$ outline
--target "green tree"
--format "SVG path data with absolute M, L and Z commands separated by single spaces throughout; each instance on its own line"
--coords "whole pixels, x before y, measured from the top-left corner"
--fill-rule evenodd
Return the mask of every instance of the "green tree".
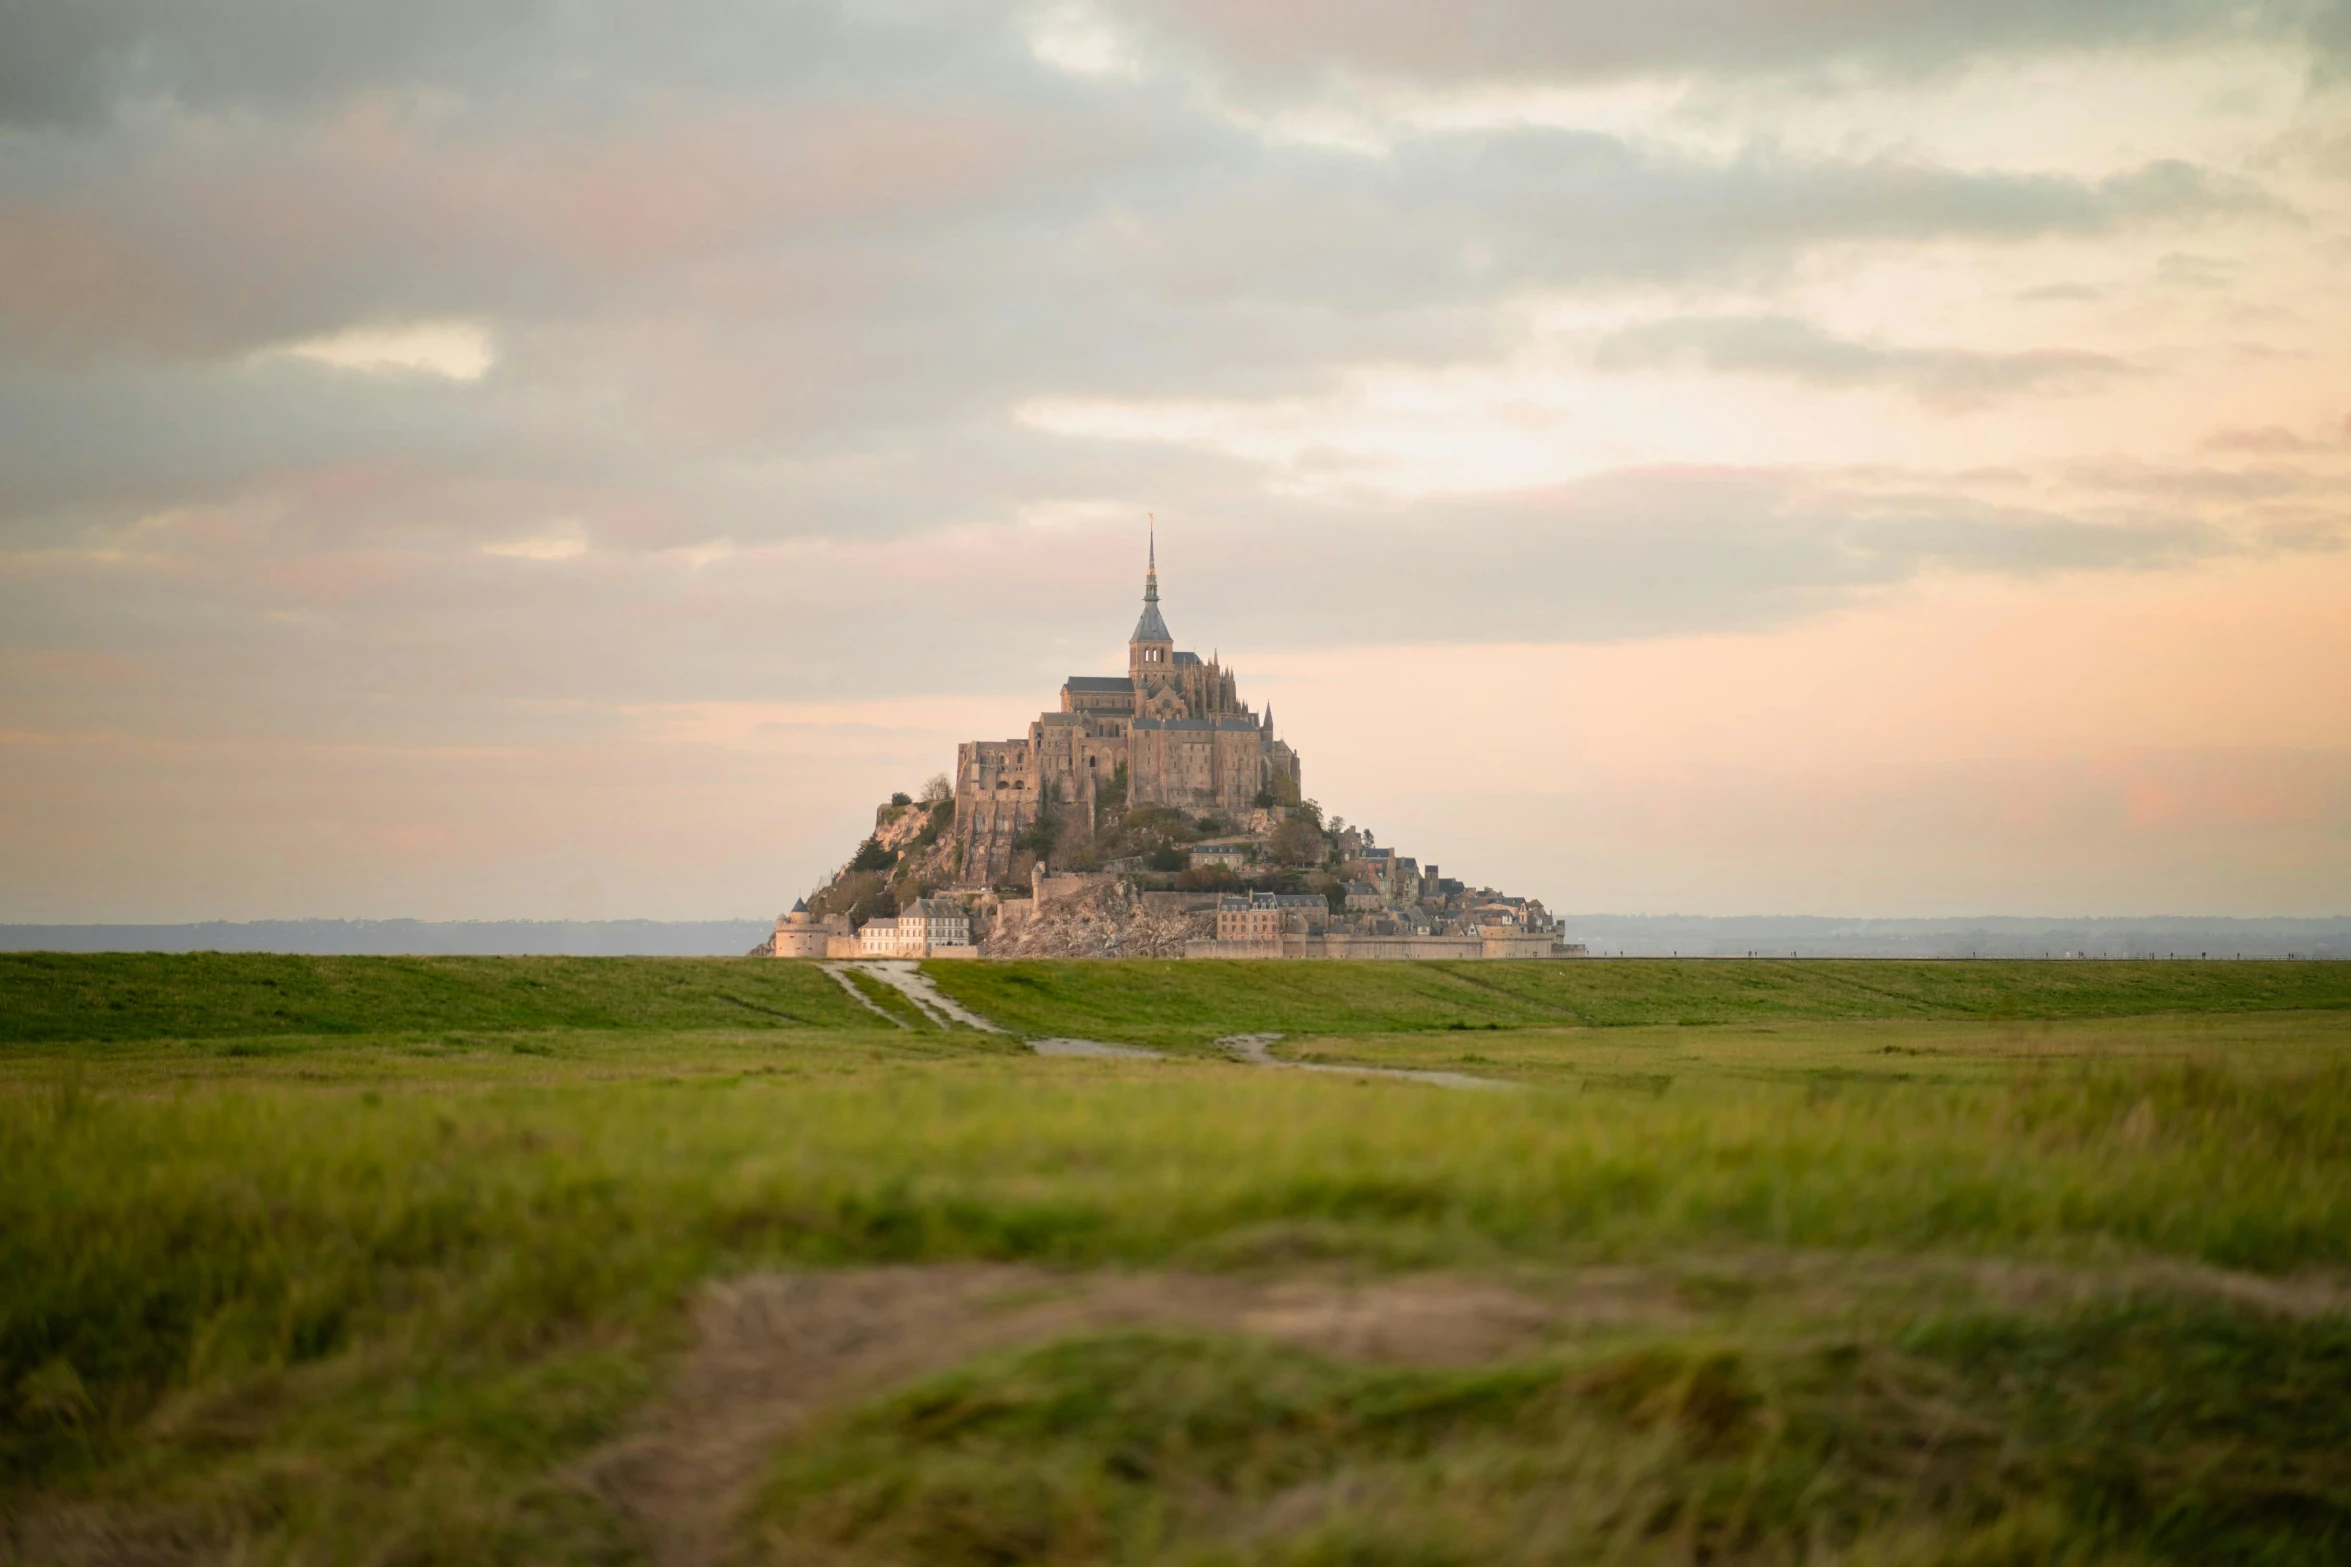
M 1315 823 L 1302 815 L 1286 818 L 1274 831 L 1269 844 L 1269 853 L 1277 864 L 1293 867 L 1320 864 L 1326 853 L 1326 841 Z

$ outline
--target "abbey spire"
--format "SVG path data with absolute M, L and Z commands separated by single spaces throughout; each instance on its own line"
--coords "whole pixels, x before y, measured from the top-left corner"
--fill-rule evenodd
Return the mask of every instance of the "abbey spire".
M 1173 639 L 1159 611 L 1155 553 L 1155 524 L 1150 539 L 1143 609 L 1130 640 L 1130 672 L 1164 673 L 1173 653 Z M 1147 648 L 1157 650 L 1158 657 L 1145 656 Z
M 1155 522 L 1147 537 L 1143 601 L 1124 674 L 1071 674 L 1063 684 L 1057 709 L 1040 713 L 1023 739 L 967 742 L 958 748 L 954 822 L 957 874 L 963 887 L 991 887 L 1013 876 L 1016 858 L 1035 853 L 1038 822 L 1060 819 L 1098 828 L 1115 818 L 1096 814 L 1159 807 L 1240 823 L 1264 801 L 1295 802 L 1302 798 L 1301 760 L 1241 698 L 1238 679 L 1217 650 L 1209 658 L 1177 649 L 1159 606 Z

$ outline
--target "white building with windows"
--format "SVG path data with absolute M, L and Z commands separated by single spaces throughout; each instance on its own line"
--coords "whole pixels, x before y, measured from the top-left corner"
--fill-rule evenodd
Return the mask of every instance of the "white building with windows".
M 909 904 L 894 918 L 877 918 L 858 929 L 860 956 L 870 958 L 953 958 L 978 956 L 971 939 L 968 913 L 962 904 L 947 899 L 924 898 Z

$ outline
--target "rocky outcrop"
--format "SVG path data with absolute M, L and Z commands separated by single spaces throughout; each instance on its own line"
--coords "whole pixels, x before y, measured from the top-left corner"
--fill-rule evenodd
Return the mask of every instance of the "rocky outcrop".
M 982 951 L 989 957 L 1054 958 L 1182 958 L 1186 941 L 1200 934 L 1198 915 L 1151 909 L 1124 881 L 1089 877 L 1086 887 L 1045 900 L 1010 900 L 998 905 Z

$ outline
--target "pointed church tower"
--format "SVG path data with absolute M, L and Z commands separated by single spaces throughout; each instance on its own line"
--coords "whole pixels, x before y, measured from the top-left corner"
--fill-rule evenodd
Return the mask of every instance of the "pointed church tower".
M 1139 691 L 1145 680 L 1163 680 L 1171 676 L 1174 650 L 1173 641 L 1159 610 L 1156 573 L 1154 524 L 1150 542 L 1143 610 L 1130 640 L 1130 679 L 1136 682 Z

